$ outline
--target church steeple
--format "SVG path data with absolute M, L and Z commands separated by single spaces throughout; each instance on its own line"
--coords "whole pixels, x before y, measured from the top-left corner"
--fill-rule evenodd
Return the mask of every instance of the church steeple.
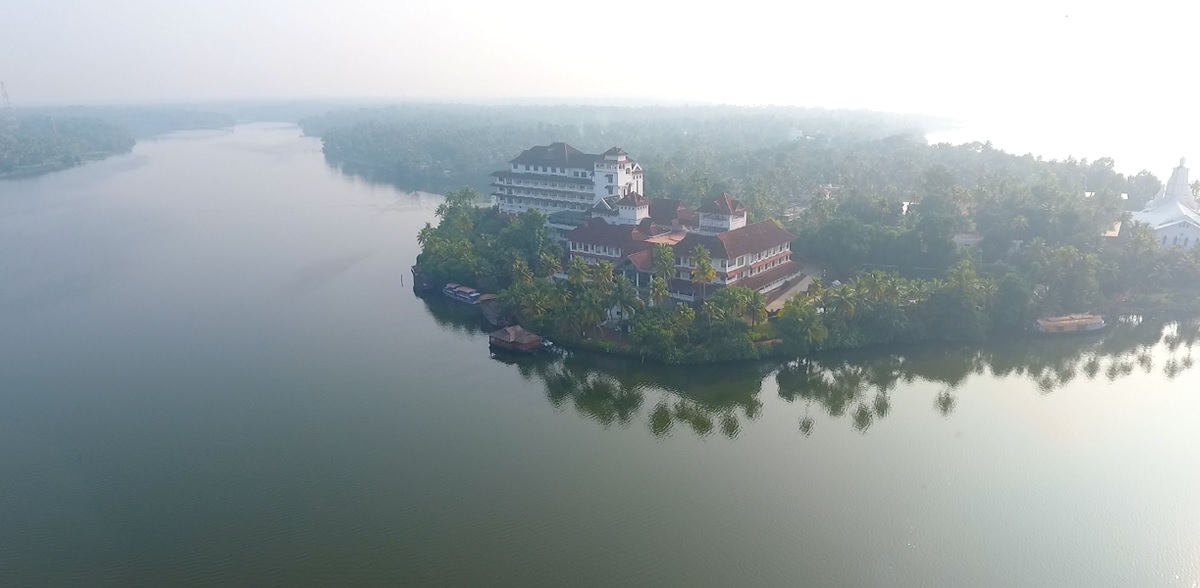
M 1188 168 L 1185 166 L 1186 162 L 1186 158 L 1181 158 L 1179 166 L 1174 169 L 1171 176 L 1166 185 L 1162 196 L 1165 202 L 1177 202 L 1192 210 L 1197 210 L 1197 203 L 1193 194 L 1189 180 Z

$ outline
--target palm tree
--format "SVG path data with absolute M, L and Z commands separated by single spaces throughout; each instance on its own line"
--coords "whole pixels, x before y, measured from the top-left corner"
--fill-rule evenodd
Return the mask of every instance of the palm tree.
M 574 297 L 566 317 L 569 323 L 578 329 L 581 335 L 585 334 L 587 327 L 596 326 L 603 320 L 605 312 L 605 302 L 593 288 L 584 288 L 579 294 Z
M 417 237 L 418 244 L 422 247 L 424 247 L 432 241 L 436 234 L 434 229 L 428 221 L 423 228 L 418 232 Z
M 655 276 L 651 281 L 650 286 L 650 298 L 656 306 L 661 304 L 669 295 L 669 289 L 665 280 L 659 276 Z
M 590 272 L 587 264 L 582 257 L 572 257 L 568 265 L 567 273 L 569 282 L 574 285 L 579 286 L 585 282 Z
M 783 324 L 791 333 L 792 337 L 799 337 L 799 341 L 804 344 L 804 349 L 810 349 L 828 337 L 828 331 L 817 312 L 812 298 L 801 295 L 796 295 L 786 301 L 780 315 Z
M 716 278 L 716 272 L 711 263 L 711 253 L 703 245 L 697 244 L 692 250 L 691 255 L 695 261 L 695 268 L 691 270 L 691 278 L 693 282 L 699 284 L 701 288 L 701 299 L 704 298 L 706 284 L 710 283 Z
M 609 294 L 614 281 L 614 269 L 612 264 L 608 261 L 602 261 L 592 267 L 591 275 L 593 282 L 593 286 L 597 288 L 602 297 Z
M 654 275 L 668 281 L 674 277 L 675 269 L 675 259 L 673 250 L 670 245 L 662 244 L 658 244 L 652 251 Z
M 527 263 L 522 259 L 516 259 L 512 265 L 512 275 L 514 283 L 523 284 L 529 284 L 533 282 L 533 275 L 529 268 Z
M 767 316 L 767 301 L 765 295 L 758 291 L 754 291 L 748 296 L 747 307 L 747 311 L 751 318 L 752 326 L 756 326 L 760 320 L 766 320 Z
M 538 261 L 539 275 L 546 277 L 551 276 L 561 271 L 561 262 L 560 258 L 550 253 L 542 253 L 539 257 Z
M 608 308 L 616 308 L 620 310 L 624 319 L 628 320 L 632 317 L 634 313 L 642 307 L 643 303 L 639 296 L 636 288 L 628 278 L 621 276 L 614 281 L 607 304 Z
M 522 317 L 526 319 L 535 319 L 545 314 L 550 308 L 553 302 L 549 292 L 542 288 L 530 288 L 523 294 L 519 300 L 519 306 Z
M 839 317 L 843 321 L 850 319 L 855 315 L 858 297 L 855 291 L 844 285 L 829 291 L 827 303 L 832 313 Z
M 695 319 L 695 312 L 692 307 L 685 304 L 682 304 L 676 307 L 675 317 L 673 317 L 676 329 L 681 332 L 683 332 L 690 346 L 690 327 Z
M 998 291 L 998 285 L 993 279 L 984 279 L 979 284 L 979 291 L 983 300 L 983 304 L 984 308 L 989 308 L 994 300 L 995 296 Z

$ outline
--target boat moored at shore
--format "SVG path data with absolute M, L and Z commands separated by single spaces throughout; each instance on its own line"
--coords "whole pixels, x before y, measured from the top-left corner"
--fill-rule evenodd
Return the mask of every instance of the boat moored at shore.
M 1105 328 L 1107 324 L 1102 316 L 1090 314 L 1072 314 L 1068 315 L 1045 317 L 1041 318 L 1036 321 L 1038 332 L 1048 334 L 1063 334 L 1096 332 Z
M 442 290 L 444 295 L 453 300 L 474 305 L 479 304 L 483 295 L 473 288 L 455 283 L 447 283 Z

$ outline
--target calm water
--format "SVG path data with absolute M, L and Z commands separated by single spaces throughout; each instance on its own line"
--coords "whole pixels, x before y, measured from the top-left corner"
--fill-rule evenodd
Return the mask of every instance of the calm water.
M 823 358 L 806 363 L 670 370 L 586 355 L 515 364 L 492 360 L 473 317 L 441 301 L 416 299 L 403 279 L 417 251 L 415 235 L 438 201 L 349 178 L 325 165 L 317 143 L 290 127 L 254 126 L 141 143 L 131 155 L 40 178 L 0 183 L 0 585 L 362 585 L 1196 586 L 1200 577 L 1200 371 L 1192 368 L 1191 347 L 1200 325 L 1126 325 L 1102 339 L 1026 342 L 983 349 L 922 350 Z

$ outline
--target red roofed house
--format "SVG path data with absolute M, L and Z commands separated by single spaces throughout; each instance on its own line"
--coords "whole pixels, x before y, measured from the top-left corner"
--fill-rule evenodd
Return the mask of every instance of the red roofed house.
M 700 288 L 692 282 L 690 271 L 696 267 L 691 251 L 700 244 L 710 252 L 717 277 L 703 289 L 706 295 L 725 285 L 738 285 L 766 293 L 775 290 L 800 273 L 800 267 L 791 258 L 790 244 L 795 237 L 771 219 L 747 225 L 746 207 L 727 193 L 701 207 L 694 214 L 676 201 L 648 201 L 638 193 L 631 193 L 613 201 L 598 203 L 592 219 L 567 234 L 570 257 L 582 257 L 590 263 L 607 260 L 640 287 L 646 287 L 654 274 L 652 248 L 660 244 L 671 245 L 675 255 L 675 273 L 670 283 L 671 297 L 692 302 L 700 297 Z

